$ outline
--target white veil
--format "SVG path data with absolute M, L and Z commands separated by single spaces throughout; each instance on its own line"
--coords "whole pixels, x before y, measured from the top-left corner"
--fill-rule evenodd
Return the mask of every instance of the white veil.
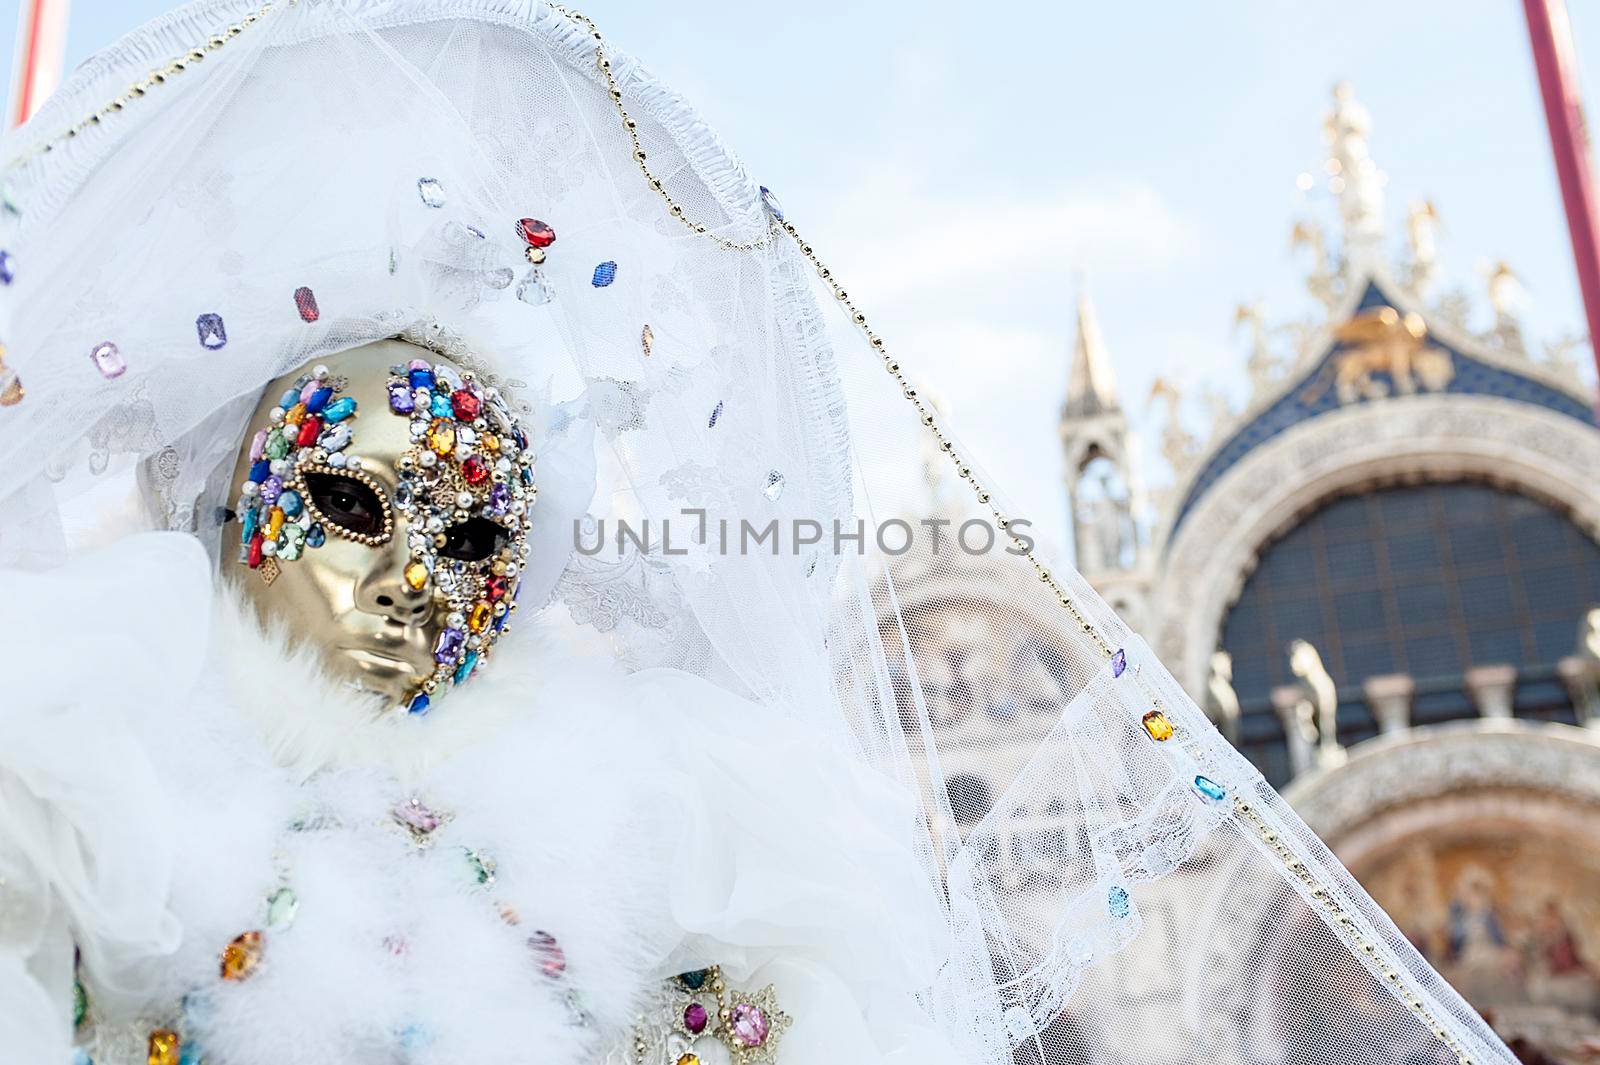
M 948 958 L 920 990 L 920 1003 L 971 1063 L 1488 1063 L 1514 1060 L 1242 757 L 1217 734 L 1151 653 L 1068 567 L 1049 565 L 1009 537 L 1002 498 L 915 389 L 914 355 L 902 363 L 857 310 L 871 295 L 847 292 L 691 109 L 580 17 L 527 0 L 201 0 L 147 26 L 85 64 L 33 120 L 1 141 L 0 245 L 14 279 L 0 288 L 0 565 L 40 568 L 71 554 L 73 508 L 109 476 L 138 463 L 160 527 L 192 531 L 213 552 L 244 412 L 271 378 L 318 354 L 409 331 L 478 352 L 505 392 L 539 412 L 540 484 L 556 482 L 580 421 L 597 432 L 606 469 L 586 530 L 615 542 L 618 518 L 649 530 L 653 550 L 572 554 L 556 595 L 577 619 L 609 633 L 630 665 L 682 667 L 805 723 L 918 799 L 904 827 L 943 906 Z M 899 595 L 908 578 L 931 583 L 1002 640 L 1020 640 L 1023 618 L 1048 688 L 1021 674 L 984 677 L 983 704 L 1027 701 L 1056 724 L 987 758 L 993 803 L 951 794 L 932 693 L 945 668 L 920 637 L 935 618 Z M 943 516 L 1001 530 L 983 569 L 923 538 L 877 540 L 874 505 L 920 474 L 929 439 L 967 492 Z M 818 294 L 853 318 L 860 338 L 836 354 L 826 341 Z M 544 220 L 558 235 L 535 267 L 517 223 Z M 565 551 L 564 515 L 542 492 L 544 546 Z M 1043 808 L 1051 819 L 1028 834 L 1014 827 Z

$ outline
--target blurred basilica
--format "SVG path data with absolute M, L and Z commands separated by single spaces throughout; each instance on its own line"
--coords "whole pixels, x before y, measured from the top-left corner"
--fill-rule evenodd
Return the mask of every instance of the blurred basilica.
M 1531 1061 L 1600 1062 L 1600 439 L 1593 391 L 1580 380 L 1575 342 L 1530 349 L 1517 317 L 1517 279 L 1503 263 L 1488 276 L 1489 329 L 1469 328 L 1472 300 L 1460 290 L 1436 291 L 1435 209 L 1423 202 L 1406 211 L 1401 255 L 1391 256 L 1382 174 L 1368 152 L 1369 115 L 1341 85 L 1324 120 L 1326 188 L 1339 207 L 1336 225 L 1302 219 L 1292 230 L 1316 316 L 1278 325 L 1246 306 L 1235 317 L 1249 339 L 1247 401 L 1237 410 L 1217 394 L 1200 397 L 1210 429 L 1202 439 L 1187 429 L 1180 389 L 1159 380 L 1143 409 L 1164 419 L 1155 427 L 1167 487 L 1147 491 L 1109 344 L 1087 299 L 1082 299 L 1059 429 L 1078 568 L 1157 653 L 1229 739 L 1278 787 L 1427 957 Z M 958 768 L 961 748 L 1028 751 L 1049 723 L 1025 706 L 972 706 L 986 672 L 1032 671 L 1043 694 L 1056 681 L 1027 597 L 997 571 L 993 602 L 974 612 L 948 601 L 938 580 L 909 580 L 900 593 L 949 670 L 927 681 L 930 709 Z M 973 822 L 1005 783 L 966 773 L 951 780 L 957 806 Z M 1027 865 L 1022 836 L 1038 827 L 1019 823 L 1006 845 Z M 1026 890 L 1025 868 L 1007 888 Z

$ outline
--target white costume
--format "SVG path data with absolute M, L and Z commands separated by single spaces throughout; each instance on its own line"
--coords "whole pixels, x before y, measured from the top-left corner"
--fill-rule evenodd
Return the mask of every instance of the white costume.
M 872 333 L 834 359 L 810 285 L 820 271 L 836 303 L 855 306 L 813 251 L 686 105 L 572 15 L 527 0 L 200 0 L 87 62 L 30 124 L 0 141 L 5 199 L 0 215 L 0 620 L 10 662 L 0 723 L 0 1064 L 91 1059 L 100 1065 L 271 1062 L 826 1063 L 1511 1062 L 1512 1058 L 1076 574 L 1034 560 L 957 444 Z M 518 407 L 537 457 L 539 486 L 518 622 L 471 685 L 422 716 L 339 689 L 293 639 L 296 617 L 262 634 L 230 595 L 234 457 L 263 387 L 296 365 L 396 334 L 418 338 Z M 927 431 L 973 489 L 971 518 L 997 528 L 1023 605 L 1053 619 L 1060 720 L 1036 749 L 997 753 L 993 809 L 951 809 L 914 633 L 896 605 L 894 568 L 871 540 L 837 542 L 917 472 Z M 1047 889 L 1017 879 L 999 830 L 1025 810 L 1057 809 Z M 649 550 L 574 551 L 573 520 L 591 532 L 650 521 Z M 924 546 L 898 562 L 960 586 L 960 566 Z M 776 521 L 779 539 L 750 549 L 742 527 Z M 1012 699 L 1004 677 L 983 698 Z

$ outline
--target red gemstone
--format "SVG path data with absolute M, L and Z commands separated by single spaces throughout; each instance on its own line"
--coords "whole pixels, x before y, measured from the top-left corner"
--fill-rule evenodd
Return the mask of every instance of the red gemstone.
M 509 584 L 506 578 L 501 576 L 490 576 L 485 583 L 485 596 L 491 602 L 496 602 L 503 598 L 509 590 Z
M 252 536 L 249 547 L 248 566 L 253 569 L 259 568 L 263 560 L 263 535 L 258 531 Z
M 704 1006 L 697 1002 L 692 1002 L 684 1009 L 683 1019 L 685 1028 L 692 1034 L 697 1035 L 703 1032 L 708 1024 L 709 1016 Z
M 519 220 L 518 229 L 520 235 L 528 245 L 537 248 L 546 248 L 555 242 L 556 235 L 553 229 L 541 220 L 529 218 Z
M 294 291 L 294 298 L 299 314 L 305 322 L 316 322 L 320 316 L 320 311 L 314 294 L 310 288 L 302 286 Z
M 322 423 L 319 417 L 313 415 L 305 418 L 300 427 L 296 442 L 297 447 L 309 447 L 314 445 L 322 429 Z
M 472 455 L 465 460 L 462 465 L 462 472 L 468 483 L 475 486 L 483 484 L 490 477 L 490 471 L 488 465 L 482 457 L 477 455 Z
M 454 392 L 451 397 L 453 410 L 458 420 L 471 422 L 480 416 L 482 409 L 482 400 L 467 389 L 462 389 Z

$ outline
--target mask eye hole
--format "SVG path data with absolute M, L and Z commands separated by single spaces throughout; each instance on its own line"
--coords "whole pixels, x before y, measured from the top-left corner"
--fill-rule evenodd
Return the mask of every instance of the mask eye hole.
M 347 475 L 320 471 L 307 473 L 304 480 L 312 502 L 325 520 L 349 532 L 373 537 L 383 532 L 386 506 L 375 491 L 361 480 Z
M 504 546 L 508 537 L 507 530 L 498 523 L 482 517 L 474 517 L 465 521 L 453 524 L 444 530 L 445 544 L 438 552 L 444 557 L 467 562 L 481 562 L 493 556 Z

